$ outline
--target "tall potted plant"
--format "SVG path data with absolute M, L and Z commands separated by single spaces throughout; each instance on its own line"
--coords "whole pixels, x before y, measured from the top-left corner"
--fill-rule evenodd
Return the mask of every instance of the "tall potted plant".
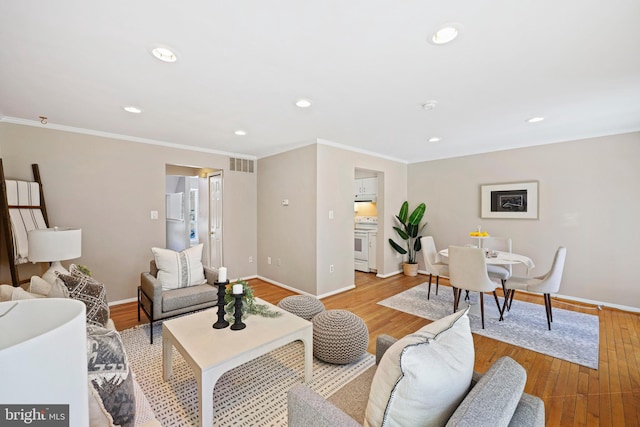
M 421 250 L 421 240 L 422 234 L 427 225 L 426 221 L 420 228 L 420 223 L 426 210 L 426 203 L 420 203 L 412 212 L 409 216 L 409 205 L 406 200 L 402 205 L 399 213 L 396 217 L 397 222 L 402 227 L 394 226 L 393 228 L 405 243 L 406 249 L 392 239 L 388 239 L 390 244 L 399 254 L 408 255 L 408 260 L 403 265 L 404 274 L 408 276 L 416 276 L 418 268 L 416 257 L 417 253 Z

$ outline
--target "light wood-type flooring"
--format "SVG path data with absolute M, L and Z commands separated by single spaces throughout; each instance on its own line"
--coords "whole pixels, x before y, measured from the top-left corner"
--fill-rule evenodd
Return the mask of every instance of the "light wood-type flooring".
M 595 370 L 481 336 L 473 335 L 476 352 L 475 371 L 484 372 L 498 358 L 506 355 L 516 360 L 527 369 L 528 377 L 525 391 L 541 397 L 545 404 L 547 426 L 640 426 L 640 314 L 605 308 L 601 310 L 594 306 L 559 300 L 553 298 L 554 307 L 598 315 L 600 320 L 599 370 Z M 369 330 L 370 338 L 368 351 L 375 354 L 375 337 L 381 334 L 388 334 L 399 338 L 418 329 L 431 321 L 378 305 L 377 302 L 429 280 L 427 276 L 407 277 L 400 274 L 382 280 L 373 274 L 356 272 L 356 289 L 322 299 L 327 309 L 348 309 L 364 319 Z M 129 303 L 111 307 L 111 315 L 119 331 L 138 324 L 136 303 Z M 295 293 L 257 279 L 251 279 L 250 283 L 256 296 L 275 304 L 282 298 Z M 540 315 L 545 316 L 543 297 L 518 293 L 515 298 L 540 304 Z M 440 291 L 451 292 L 447 280 L 443 279 L 440 284 Z M 148 322 L 143 313 L 141 323 Z

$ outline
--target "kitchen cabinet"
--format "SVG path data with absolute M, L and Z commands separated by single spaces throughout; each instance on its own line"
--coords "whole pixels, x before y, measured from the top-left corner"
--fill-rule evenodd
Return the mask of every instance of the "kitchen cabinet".
M 355 195 L 361 195 L 365 194 L 370 195 L 377 195 L 377 177 L 371 177 L 369 178 L 355 178 L 355 185 L 354 189 L 355 191 Z
M 368 263 L 370 271 L 377 271 L 376 255 L 377 241 L 377 232 L 369 232 L 369 252 Z

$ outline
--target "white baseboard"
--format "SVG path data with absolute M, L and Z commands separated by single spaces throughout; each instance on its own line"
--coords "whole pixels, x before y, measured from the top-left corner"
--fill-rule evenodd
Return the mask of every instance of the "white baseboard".
M 285 289 L 301 294 L 315 297 L 316 296 L 312 294 L 290 286 L 284 284 L 268 278 L 258 275 L 256 278 L 272 284 Z
M 117 305 L 122 304 L 133 302 L 137 302 L 137 297 L 133 297 L 133 298 L 126 299 L 110 302 L 108 304 L 109 306 L 113 306 Z
M 399 270 L 385 274 L 379 274 L 381 273 L 376 274 L 376 277 L 383 278 L 383 279 L 386 278 L 399 274 L 404 273 L 400 270 Z
M 261 276 L 257 276 L 257 278 L 272 284 L 291 291 L 301 294 L 315 297 L 321 299 L 326 297 L 344 292 L 355 288 L 355 285 L 347 286 L 324 294 L 318 295 L 313 294 L 284 284 Z
M 595 306 L 594 308 L 600 309 L 602 307 L 608 307 L 630 312 L 640 313 L 640 308 L 636 307 L 628 306 L 606 302 L 588 299 L 572 296 L 557 294 L 553 294 L 553 297 L 564 299 L 566 300 L 584 303 L 591 304 Z M 520 290 L 517 292 L 523 292 L 528 293 L 534 295 L 541 295 L 539 294 Z M 418 272 L 421 274 L 428 275 L 426 271 L 419 270 Z M 440 276 L 443 277 L 448 277 L 446 276 Z
M 597 308 L 608 307 L 630 312 L 640 313 L 640 308 L 605 302 L 577 297 L 558 294 L 554 294 L 553 296 L 567 300 L 590 304 L 594 305 Z M 312 294 L 286 285 L 258 275 L 242 278 L 242 280 L 247 280 L 255 278 L 258 278 L 264 281 L 294 292 L 306 295 L 314 296 L 320 299 L 347 291 L 355 288 L 355 285 L 348 286 L 328 293 L 317 296 Z M 107 305 L 112 306 L 133 302 L 137 302 L 137 297 L 110 302 Z M 402 271 L 398 271 L 386 274 L 377 274 L 376 277 L 383 278 L 387 278 L 398 274 L 402 274 Z M 428 273 L 420 270 L 417 273 L 428 276 Z M 522 293 L 527 291 L 518 291 Z
M 625 311 L 631 312 L 640 313 L 640 308 L 636 307 L 621 305 L 612 303 L 593 300 L 570 296 L 558 294 L 554 294 L 551 296 L 558 298 L 579 302 L 596 305 L 599 310 L 601 307 L 605 307 L 614 308 Z
M 346 287 L 345 287 L 323 294 L 317 296 L 318 300 L 323 298 L 341 293 L 353 289 L 355 289 L 356 285 L 351 285 Z

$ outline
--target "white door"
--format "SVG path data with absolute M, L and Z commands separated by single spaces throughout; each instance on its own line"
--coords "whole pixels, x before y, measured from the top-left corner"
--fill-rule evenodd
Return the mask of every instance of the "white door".
M 222 173 L 217 173 L 209 177 L 209 237 L 210 241 L 209 248 L 209 266 L 217 269 L 223 265 L 222 242 L 223 237 L 222 232 L 222 200 L 223 196 L 222 181 Z

